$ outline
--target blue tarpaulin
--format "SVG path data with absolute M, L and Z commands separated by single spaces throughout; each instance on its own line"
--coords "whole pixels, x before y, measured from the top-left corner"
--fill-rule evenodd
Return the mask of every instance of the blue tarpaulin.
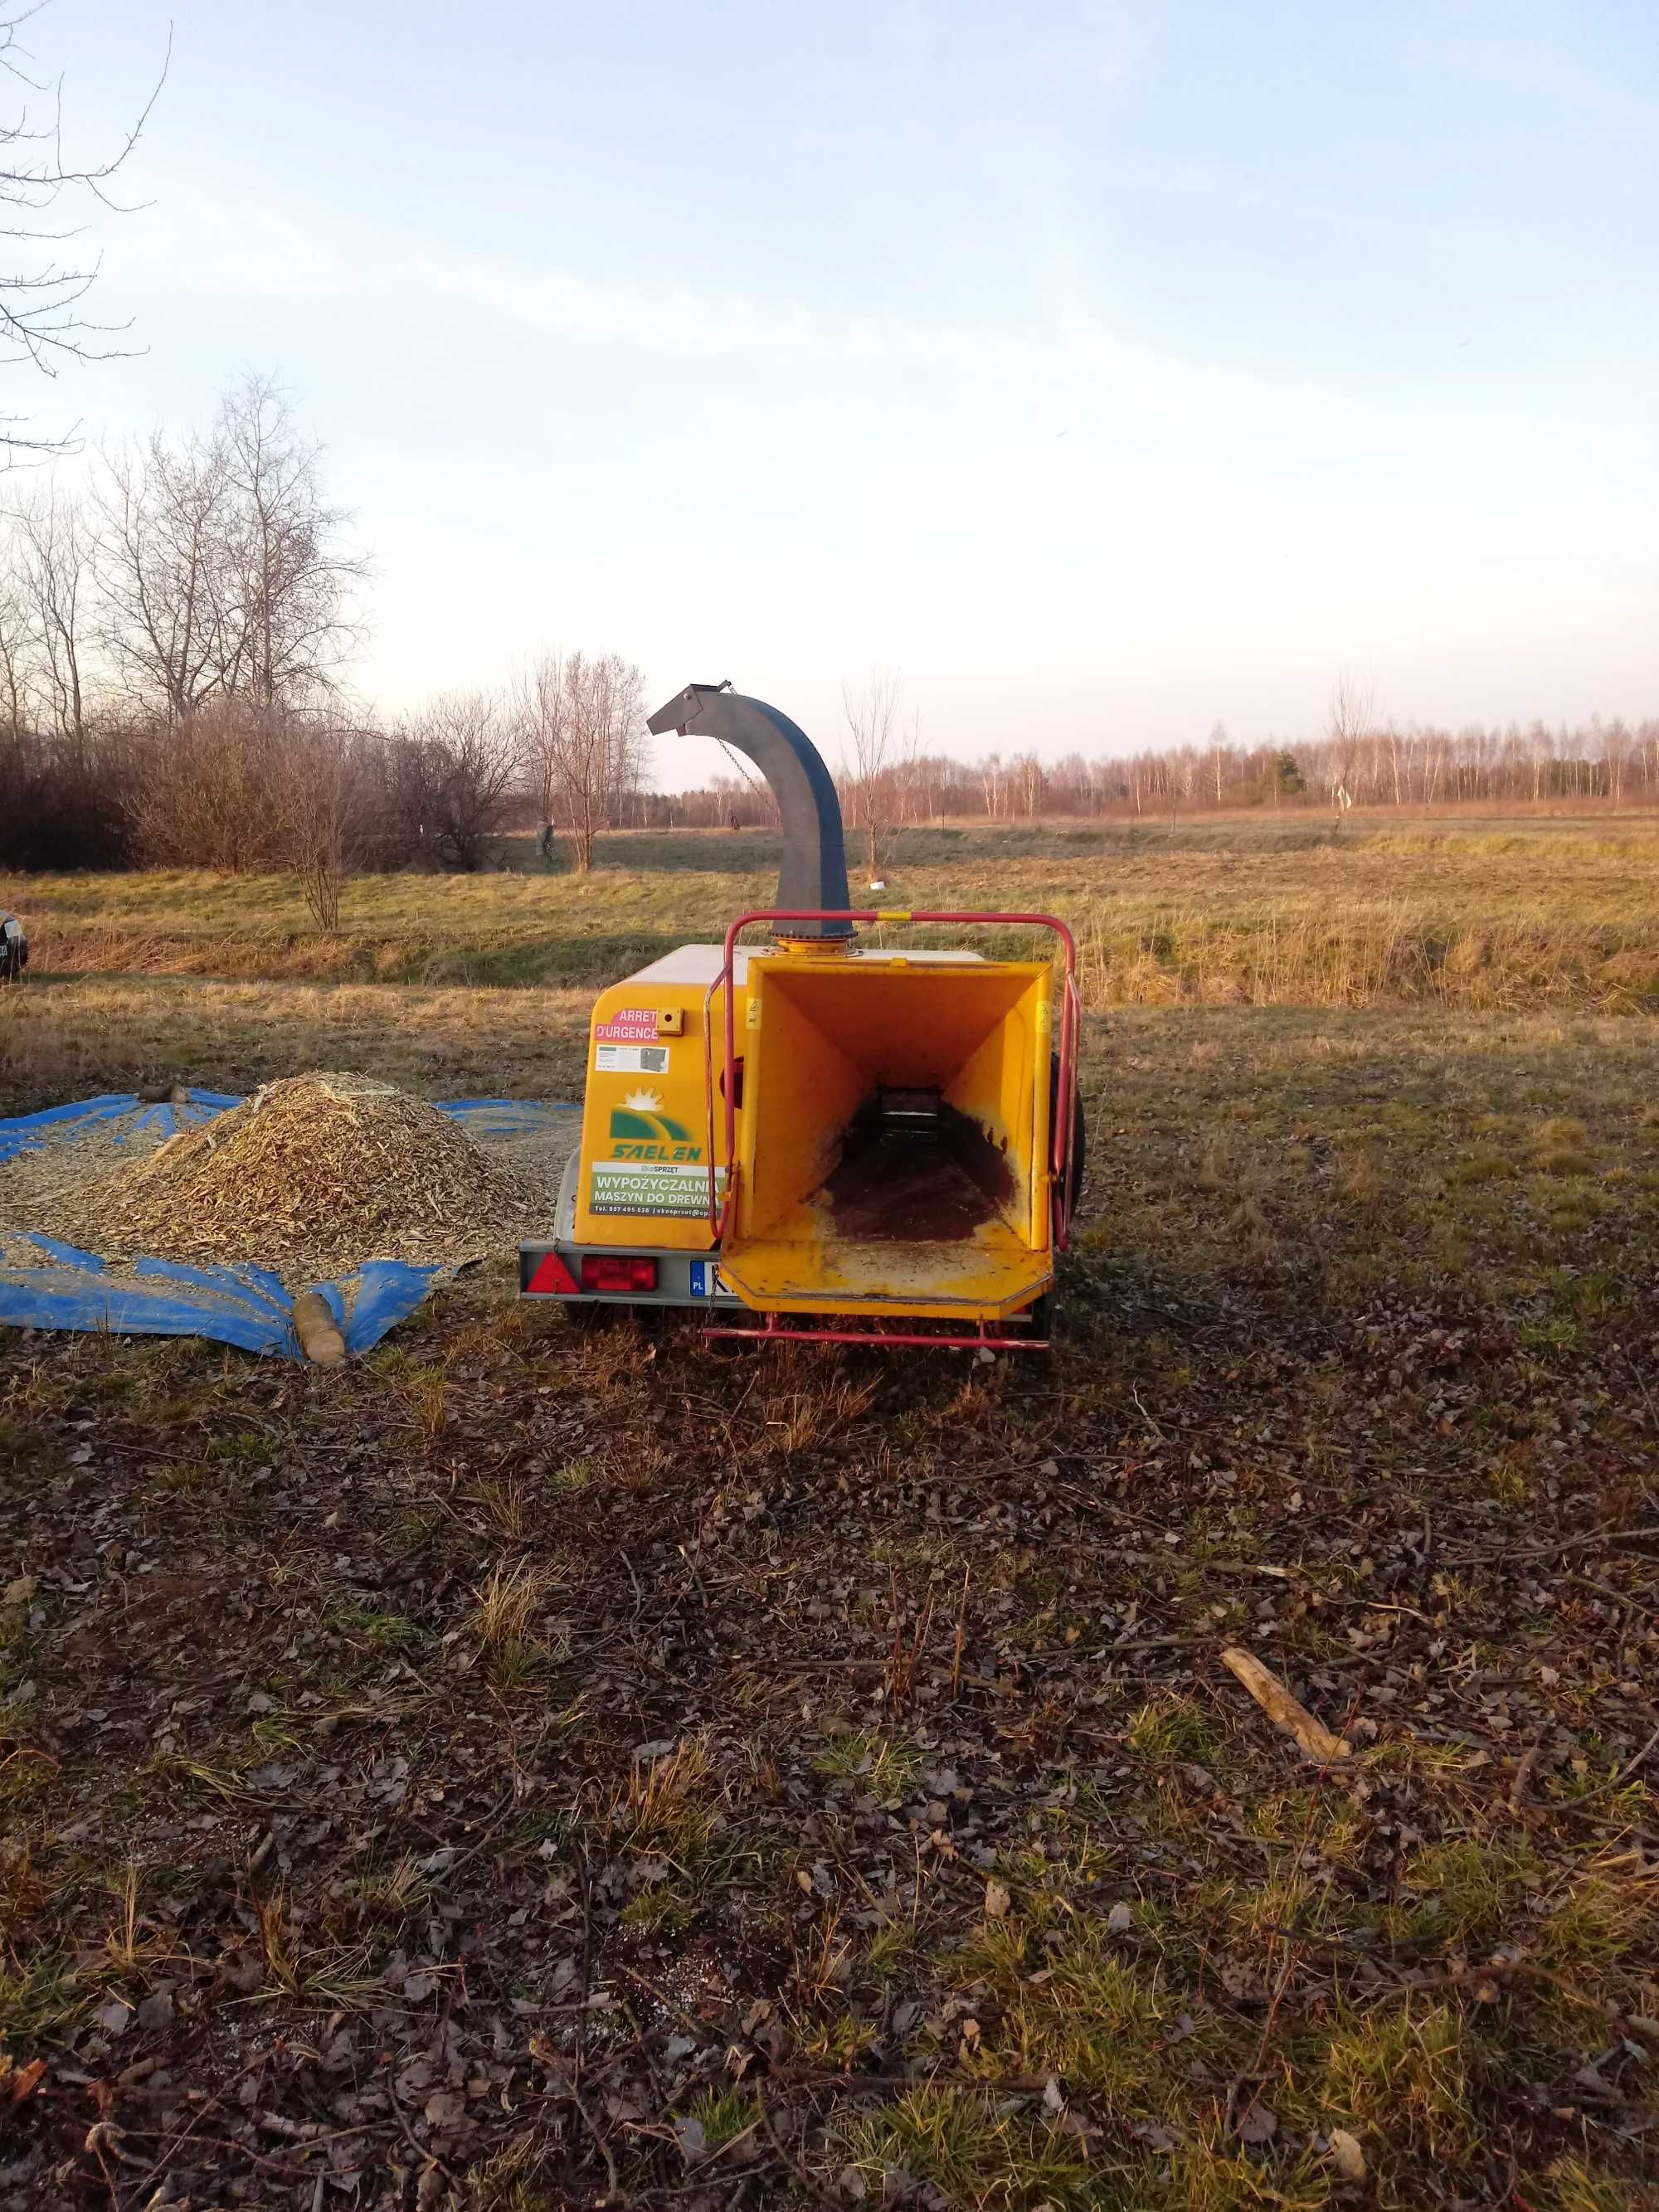
M 28 1151 L 51 1144 L 71 1143 L 96 1131 L 118 1146 L 131 1144 L 136 1153 L 185 1129 L 197 1127 L 242 1101 L 238 1096 L 191 1089 L 184 1103 L 147 1103 L 132 1095 L 107 1095 L 0 1121 L 0 1166 Z
M 7 1232 L 0 1218 L 0 1324 L 107 1334 L 198 1335 L 256 1352 L 304 1358 L 290 1324 L 293 1292 L 270 1270 L 254 1265 L 194 1265 L 144 1257 L 110 1268 L 101 1258 L 38 1232 Z M 149 1103 L 131 1095 L 109 1095 L 0 1121 L 0 1169 L 30 1151 L 72 1146 L 89 1135 L 141 1154 L 181 1131 L 198 1127 L 242 1102 L 236 1095 L 193 1089 L 175 1103 Z M 365 1351 L 417 1307 L 444 1268 L 373 1260 L 342 1277 L 313 1285 L 332 1309 L 349 1352 Z M 444 1103 L 440 1106 L 483 1144 L 536 1134 L 560 1115 L 580 1110 L 569 1105 L 483 1097 Z

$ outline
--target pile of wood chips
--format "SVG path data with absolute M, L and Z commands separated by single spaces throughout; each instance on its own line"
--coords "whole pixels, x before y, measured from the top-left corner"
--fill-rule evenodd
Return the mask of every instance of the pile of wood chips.
M 387 1085 L 344 1073 L 316 1073 L 272 1083 L 202 1127 L 172 1138 L 149 1156 L 74 1191 L 54 1210 L 53 1232 L 101 1255 L 147 1254 L 177 1261 L 265 1262 L 283 1276 L 319 1279 L 374 1259 L 455 1266 L 502 1250 L 538 1218 L 551 1217 L 553 1195 L 534 1176 L 493 1159 L 448 1115 Z

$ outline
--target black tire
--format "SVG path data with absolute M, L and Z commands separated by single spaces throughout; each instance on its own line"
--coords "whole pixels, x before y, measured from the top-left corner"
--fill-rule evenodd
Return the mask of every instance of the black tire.
M 677 1310 L 674 1307 L 653 1303 L 582 1301 L 568 1301 L 565 1310 L 569 1323 L 577 1332 L 590 1334 L 629 1326 L 651 1336 L 660 1336 Z
M 1075 1212 L 1080 1194 L 1085 1173 L 1086 1145 L 1086 1132 L 1081 1094 L 1074 1084 L 1073 1118 L 1068 1160 L 1066 1203 L 1067 1217 Z M 1060 1073 L 1058 1052 L 1051 1054 L 1050 1119 L 1052 1129 L 1059 1108 Z
M 563 1310 L 568 1325 L 579 1332 L 588 1334 L 615 1325 L 618 1317 L 632 1312 L 631 1307 L 594 1301 L 570 1299 L 564 1304 Z

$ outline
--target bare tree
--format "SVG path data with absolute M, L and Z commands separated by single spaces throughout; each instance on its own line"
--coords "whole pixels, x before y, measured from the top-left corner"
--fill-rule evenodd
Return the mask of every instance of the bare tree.
M 1553 760 L 1554 744 L 1553 735 L 1540 721 L 1534 720 L 1528 733 L 1531 764 L 1531 797 L 1535 802 L 1541 798 L 1547 768 Z
M 618 817 L 626 798 L 638 787 L 643 766 L 643 673 L 615 653 L 593 659 L 574 653 L 544 656 L 533 666 L 517 701 L 520 752 L 544 823 L 568 839 L 576 871 L 586 874 L 592 867 L 598 831 L 605 822 Z
M 96 560 L 101 605 L 101 640 L 128 692 L 145 708 L 177 722 L 224 688 L 227 665 L 234 658 L 235 577 L 228 556 L 231 491 L 222 447 L 195 437 L 171 445 L 158 430 L 138 451 L 106 456 L 96 485 Z
M 372 732 L 355 729 L 327 718 L 311 722 L 298 721 L 289 732 L 282 753 L 274 800 L 283 860 L 299 878 L 309 910 L 319 928 L 331 935 L 339 932 L 342 889 L 346 878 L 366 866 L 380 843 L 378 814 L 381 794 L 377 740 Z
M 872 667 L 861 690 L 855 694 L 844 678 L 842 687 L 843 707 L 851 757 L 843 760 L 843 773 L 855 828 L 864 833 L 867 872 L 872 882 L 881 878 L 884 847 L 896 823 L 896 770 L 900 744 L 899 714 L 900 679 L 896 671 Z
M 520 681 L 514 702 L 517 744 L 523 777 L 535 802 L 544 858 L 551 858 L 551 837 L 560 802 L 563 764 L 569 746 L 568 713 L 564 659 L 561 655 L 544 653 Z
M 166 67 L 137 120 L 108 161 L 81 165 L 65 158 L 58 88 L 32 76 L 21 35 L 24 27 L 40 13 L 45 0 L 13 0 L 0 9 L 0 74 L 17 88 L 17 105 L 0 120 L 0 235 L 52 249 L 76 236 L 76 230 L 43 228 L 41 221 L 67 198 L 111 206 L 106 188 L 132 152 L 165 79 Z M 77 311 L 98 275 L 97 261 L 62 261 L 50 252 L 38 265 L 0 274 L 0 368 L 28 363 L 48 376 L 55 376 L 64 360 L 102 360 L 118 349 L 100 343 L 122 327 L 86 322 Z M 31 439 L 0 430 L 0 447 L 33 454 L 62 451 L 68 441 Z
M 1330 785 L 1333 803 L 1340 811 L 1352 807 L 1352 788 L 1361 747 L 1373 724 L 1375 708 L 1374 687 L 1358 681 L 1346 670 L 1340 673 L 1332 689 L 1327 734 L 1332 750 L 1334 769 Z
M 482 866 L 489 839 L 503 827 L 511 804 L 517 768 L 514 731 L 499 701 L 486 692 L 477 691 L 442 696 L 400 726 L 390 750 L 391 799 L 409 857 L 471 872 Z
M 30 694 L 33 662 L 33 629 L 30 611 L 33 595 L 26 570 L 27 544 L 15 514 L 4 518 L 0 545 L 0 723 L 11 738 L 19 738 L 32 724 Z
M 216 694 L 246 699 L 261 710 L 311 706 L 336 691 L 341 664 L 360 639 L 350 597 L 368 571 L 365 560 L 342 542 L 348 515 L 326 503 L 320 489 L 318 446 L 297 428 L 288 398 L 270 380 L 250 375 L 225 396 L 212 434 L 172 440 L 157 431 L 137 451 L 106 456 L 97 483 L 97 561 L 103 608 L 103 642 L 131 693 L 146 708 L 178 721 Z
M 222 686 L 264 707 L 298 703 L 336 690 L 338 668 L 360 641 L 349 599 L 367 573 L 367 562 L 341 543 L 349 514 L 325 502 L 319 484 L 319 444 L 299 430 L 289 397 L 271 378 L 250 374 L 224 396 L 214 446 L 228 489 L 225 553 L 234 615 L 223 640 Z
M 130 816 L 141 857 L 152 865 L 203 867 L 239 873 L 280 869 L 285 859 L 283 827 L 276 799 L 283 784 L 290 733 L 281 718 L 222 696 L 201 704 L 171 728 L 159 725 L 143 734 L 129 801 Z
M 1047 783 L 1046 774 L 1039 756 L 1029 750 L 1012 757 L 1009 764 L 1011 774 L 1017 779 L 1021 810 L 1027 819 L 1035 819 L 1042 810 Z
M 994 820 L 1000 814 L 1004 775 L 1004 767 L 1000 752 L 994 751 L 983 758 L 978 766 L 984 812 L 988 818 Z
M 1623 804 L 1626 777 L 1633 756 L 1632 737 L 1628 726 L 1621 717 L 1616 717 L 1601 735 L 1606 773 L 1606 790 L 1615 809 Z
M 29 654 L 28 689 L 34 720 L 56 734 L 80 743 L 86 736 L 88 701 L 83 674 L 93 586 L 91 550 L 82 516 L 73 502 L 50 485 L 37 489 L 16 509 L 24 623 Z

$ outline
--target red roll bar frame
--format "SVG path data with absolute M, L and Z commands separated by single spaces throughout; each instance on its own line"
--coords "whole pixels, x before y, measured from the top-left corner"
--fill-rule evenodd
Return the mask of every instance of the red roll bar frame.
M 864 1330 L 783 1327 L 775 1314 L 768 1314 L 766 1326 L 752 1327 L 708 1324 L 702 1332 L 708 1337 L 768 1342 L 787 1340 L 936 1349 L 1048 1350 L 1048 1337 L 994 1335 L 982 1325 L 977 1335 L 908 1333 L 879 1327 Z

